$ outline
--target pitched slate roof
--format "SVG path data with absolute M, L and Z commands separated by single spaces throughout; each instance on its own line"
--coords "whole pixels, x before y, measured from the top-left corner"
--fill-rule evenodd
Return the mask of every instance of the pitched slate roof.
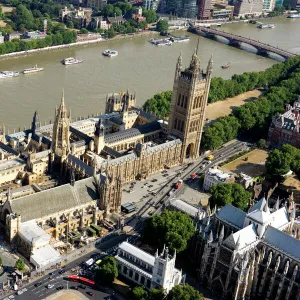
M 10 205 L 13 212 L 21 215 L 22 222 L 41 218 L 48 215 L 54 214 L 59 211 L 70 209 L 80 205 L 83 205 L 87 203 L 98 199 L 97 190 L 94 181 L 94 177 L 89 178 L 74 182 L 74 186 L 67 184 L 26 196 L 11 200 L 10 201 Z
M 256 210 L 262 210 L 266 203 L 266 200 L 264 196 L 262 199 L 261 199 L 248 210 L 248 213 L 250 213 Z
M 224 221 L 234 226 L 239 228 L 243 228 L 244 222 L 246 215 L 247 214 L 243 211 L 231 205 L 227 204 L 221 210 L 217 211 L 217 213 L 216 214 L 219 219 Z
M 228 246 L 233 249 L 239 250 L 257 241 L 257 234 L 255 228 L 256 227 L 252 224 L 232 234 L 226 239 L 224 243 Z
M 142 261 L 143 261 L 149 265 L 150 266 L 154 266 L 154 262 L 155 260 L 154 256 L 153 256 L 146 252 L 142 250 L 127 242 L 123 242 L 119 245 L 119 249 L 120 249 L 128 253 L 134 255 L 132 256 L 136 257 Z
M 128 139 L 134 137 L 152 132 L 157 131 L 161 129 L 160 123 L 156 121 L 148 123 L 142 125 L 135 128 L 132 128 L 114 133 L 109 134 L 104 136 L 105 143 L 113 143 Z
M 300 262 L 300 240 L 298 240 L 287 234 L 271 226 L 268 226 L 265 232 L 263 239 L 263 241 L 271 246 L 280 250 L 296 259 L 296 260 Z

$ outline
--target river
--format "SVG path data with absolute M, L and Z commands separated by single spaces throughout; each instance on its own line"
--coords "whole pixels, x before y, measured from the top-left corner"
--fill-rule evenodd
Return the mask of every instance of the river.
M 31 121 L 34 111 L 38 110 L 41 122 L 48 121 L 54 117 L 55 107 L 59 104 L 62 91 L 64 88 L 66 105 L 72 110 L 73 118 L 104 112 L 106 93 L 125 91 L 135 92 L 138 105 L 142 105 L 146 99 L 159 92 L 172 89 L 173 79 L 176 61 L 181 50 L 183 54 L 183 64 L 187 66 L 198 41 L 198 36 L 189 33 L 191 40 L 185 43 L 174 44 L 170 47 L 157 47 L 150 44 L 147 38 L 139 38 L 105 42 L 94 45 L 78 47 L 34 54 L 30 56 L 5 59 L 0 60 L 0 70 L 11 70 L 20 71 L 25 68 L 37 65 L 45 68 L 43 72 L 6 79 L 0 81 L 0 101 L 1 105 L 0 116 L 0 124 L 4 123 L 11 133 L 13 128 L 28 127 Z M 248 71 L 261 71 L 277 62 L 276 61 L 237 49 L 215 41 L 200 37 L 198 54 L 201 60 L 201 66 L 205 69 L 211 53 L 213 54 L 214 64 L 214 76 L 220 76 L 224 78 L 230 78 L 233 74 Z M 285 18 L 280 18 L 268 21 L 276 23 L 276 28 L 260 30 L 254 25 L 243 23 L 223 25 L 221 29 L 266 42 L 300 54 L 300 36 L 298 32 L 300 20 L 289 20 Z M 64 66 L 59 62 L 63 59 L 72 56 L 83 60 L 83 64 Z M 119 50 L 119 56 L 112 58 L 101 56 L 102 51 L 108 48 Z M 231 61 L 231 67 L 225 70 L 221 69 L 221 65 Z

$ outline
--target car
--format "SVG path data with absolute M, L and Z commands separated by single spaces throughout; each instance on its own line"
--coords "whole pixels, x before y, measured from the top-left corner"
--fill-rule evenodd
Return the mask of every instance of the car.
M 59 286 L 55 289 L 60 290 L 64 289 L 64 287 L 63 286 Z
M 23 290 L 21 291 L 26 292 L 27 290 L 27 288 L 23 288 Z
M 152 188 L 153 186 L 154 185 L 149 185 L 149 188 Z
M 154 179 L 150 182 L 157 182 L 159 180 L 156 179 Z
M 86 286 L 82 285 L 78 285 L 78 288 L 85 289 L 86 289 Z
M 70 289 L 78 290 L 78 286 L 71 286 Z
M 24 291 L 20 290 L 15 293 L 18 295 L 20 295 L 24 293 L 22 292 Z
M 33 285 L 36 287 L 38 287 L 42 285 L 42 282 L 38 282 Z
M 11 295 L 7 298 L 12 299 L 16 298 L 15 297 L 14 295 Z
M 89 296 L 93 296 L 95 294 L 92 292 L 88 291 L 86 292 Z
M 223 157 L 223 154 L 220 154 L 219 157 Z
M 49 289 L 53 288 L 55 286 L 52 284 L 48 284 L 47 287 Z
M 62 274 L 66 272 L 66 270 L 61 270 L 60 269 L 59 274 Z
M 56 272 L 54 271 L 52 272 L 50 272 L 49 275 L 52 276 L 56 274 Z

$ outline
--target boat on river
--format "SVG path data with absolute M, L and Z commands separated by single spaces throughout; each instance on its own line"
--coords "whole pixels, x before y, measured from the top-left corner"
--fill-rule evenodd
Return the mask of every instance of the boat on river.
M 170 38 L 162 39 L 155 38 L 148 41 L 154 45 L 159 46 L 163 46 L 168 45 L 166 46 L 171 46 L 173 43 Z
M 109 49 L 106 50 L 101 53 L 105 56 L 109 57 L 113 57 L 118 55 L 118 51 Z
M 300 14 L 290 14 L 292 15 L 288 15 L 287 18 L 300 18 Z
M 37 64 L 35 67 L 24 69 L 23 73 L 25 74 L 29 74 L 39 72 L 44 70 L 45 69 L 41 67 L 37 67 Z
M 67 65 L 69 65 L 81 63 L 84 61 L 82 60 L 81 60 L 71 57 L 67 58 L 66 58 L 62 60 L 62 64 Z
M 19 76 L 19 72 L 13 71 L 3 71 L 1 72 L 0 73 L 0 79 L 10 78 Z
M 189 36 L 182 36 L 178 37 L 172 36 L 170 39 L 171 41 L 177 43 L 186 42 L 190 40 Z
M 275 24 L 261 24 L 257 26 L 257 28 L 262 29 L 268 28 L 272 28 L 272 29 L 276 27 Z
M 231 65 L 231 64 L 229 61 L 227 64 L 220 66 L 223 68 L 221 69 L 226 69 L 230 67 Z

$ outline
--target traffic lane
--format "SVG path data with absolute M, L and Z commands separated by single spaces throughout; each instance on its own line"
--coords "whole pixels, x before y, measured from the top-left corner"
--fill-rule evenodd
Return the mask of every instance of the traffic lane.
M 77 286 L 77 290 L 83 294 L 88 298 L 93 299 L 97 299 L 101 300 L 106 298 L 107 297 L 111 295 L 102 291 L 86 286 L 85 285 L 86 289 L 82 289 L 78 286 L 82 286 L 82 284 L 65 280 L 62 278 L 58 278 L 60 279 L 54 282 L 50 282 L 55 286 L 51 288 L 48 288 L 44 287 L 39 288 L 34 291 L 30 293 L 22 294 L 21 298 L 22 300 L 43 299 L 58 292 L 57 287 L 62 286 L 64 290 L 73 290 L 75 286 L 76 288 Z M 93 293 L 93 296 L 87 294 L 87 292 L 89 292 Z
M 54 287 L 58 287 L 60 282 L 62 286 L 65 282 L 63 279 L 63 277 L 69 274 L 74 274 L 69 271 L 74 268 L 78 266 L 83 262 L 87 261 L 92 255 L 99 254 L 103 254 L 102 251 L 106 252 L 106 251 L 116 247 L 120 243 L 128 238 L 128 235 L 122 235 L 116 236 L 111 238 L 110 240 L 106 241 L 104 245 L 98 244 L 98 248 L 86 254 L 71 262 L 65 266 L 66 273 L 62 274 L 59 274 L 58 271 L 50 278 L 49 274 L 46 275 L 39 280 L 35 281 L 35 282 L 28 285 L 26 287 L 28 291 L 19 296 L 23 298 L 28 296 L 33 297 L 28 299 L 34 299 L 39 296 L 51 293 L 51 289 L 49 290 L 45 287 L 49 284 L 54 284 Z M 36 288 L 35 284 L 39 282 L 43 284 Z

